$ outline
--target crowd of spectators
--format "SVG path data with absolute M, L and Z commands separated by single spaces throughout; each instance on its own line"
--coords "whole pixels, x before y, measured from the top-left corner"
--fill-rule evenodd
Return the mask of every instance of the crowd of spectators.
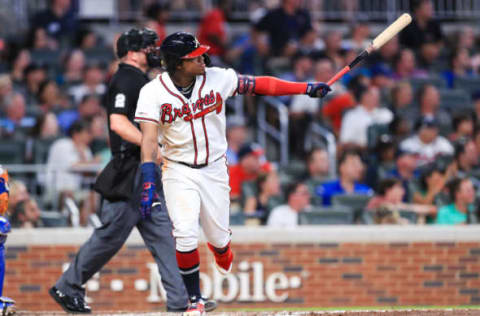
M 395 38 L 332 86 L 332 92 L 323 100 L 313 99 L 303 95 L 277 98 L 289 108 L 290 163 L 280 167 L 265 149 L 255 144 L 257 97 L 244 97 L 245 116 L 227 114 L 228 159 L 233 213 L 242 214 L 247 224 L 289 226 L 299 224 L 298 214 L 338 208 L 344 196 L 351 196 L 362 202 L 361 211 L 356 210 L 352 223 L 441 224 L 475 223 L 479 209 L 477 199 L 480 194 L 480 107 L 480 51 L 474 29 L 460 23 L 452 33 L 445 33 L 437 20 L 430 0 L 412 0 L 413 22 Z M 52 0 L 46 11 L 36 12 L 30 19 L 30 31 L 1 41 L 6 44 L 0 48 L 0 155 L 2 164 L 19 163 L 46 164 L 47 173 L 15 179 L 10 210 L 15 226 L 42 226 L 39 210 L 61 210 L 67 200 L 76 202 L 81 210 L 80 223 L 87 226 L 89 216 L 98 209 L 98 197 L 89 189 L 96 170 L 109 160 L 107 122 L 103 99 L 110 78 L 118 65 L 113 48 L 114 38 L 105 38 L 78 18 L 70 0 Z M 369 21 L 351 18 L 348 33 L 333 29 L 314 19 L 298 0 L 282 0 L 272 9 L 256 5 L 246 31 L 233 33 L 229 26 L 230 0 L 218 0 L 199 22 L 195 32 L 201 42 L 209 45 L 214 66 L 233 67 L 239 74 L 272 75 L 291 81 L 326 81 L 367 46 L 373 35 Z M 169 20 L 170 2 L 149 0 L 137 25 L 153 28 L 159 34 L 159 44 L 166 35 L 166 27 L 176 27 Z M 333 134 L 336 140 L 336 161 L 332 161 L 327 145 L 308 148 L 306 140 L 310 124 L 319 124 Z M 24 144 L 17 152 L 3 153 L 3 144 Z

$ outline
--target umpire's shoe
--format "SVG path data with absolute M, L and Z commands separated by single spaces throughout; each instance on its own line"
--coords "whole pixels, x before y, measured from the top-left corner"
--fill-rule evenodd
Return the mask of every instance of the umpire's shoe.
M 88 314 L 91 313 L 91 308 L 87 304 L 83 298 L 79 296 L 70 296 L 63 293 L 55 287 L 51 287 L 49 291 L 50 296 L 68 313 Z
M 217 302 L 214 300 L 209 299 L 205 297 L 202 297 L 202 298 L 204 301 L 204 307 L 206 312 L 210 312 L 216 309 L 217 307 Z

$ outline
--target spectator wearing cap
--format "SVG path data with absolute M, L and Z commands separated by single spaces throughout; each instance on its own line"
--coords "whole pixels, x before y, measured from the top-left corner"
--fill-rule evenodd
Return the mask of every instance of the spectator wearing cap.
M 400 149 L 415 153 L 417 156 L 417 165 L 420 166 L 434 161 L 436 157 L 442 154 L 449 155 L 453 155 L 454 151 L 453 147 L 449 141 L 438 133 L 438 122 L 433 118 L 428 116 L 420 118 L 416 125 L 416 134 L 406 139 L 400 143 Z
M 331 205 L 333 196 L 340 194 L 350 194 L 371 195 L 373 192 L 370 187 L 360 182 L 363 177 L 364 170 L 366 169 L 358 152 L 354 150 L 345 150 L 341 155 L 338 164 L 338 169 L 339 177 L 337 180 L 326 182 L 316 188 L 315 193 L 322 198 L 322 204 L 326 206 Z
M 226 125 L 227 129 L 226 134 L 228 146 L 226 153 L 227 161 L 229 165 L 234 165 L 238 164 L 238 152 L 242 145 L 246 143 L 248 130 L 245 125 L 245 120 L 243 117 L 236 116 L 227 118 L 227 123 Z
M 475 199 L 475 190 L 473 184 L 469 179 L 457 177 L 453 179 L 447 184 L 451 201 L 451 203 L 440 208 L 437 215 L 436 223 L 442 225 L 451 225 L 474 224 L 478 223 L 475 214 L 474 216 L 475 207 L 474 203 Z
M 380 92 L 378 88 L 374 86 L 369 86 L 367 87 L 362 87 L 357 91 L 357 95 L 356 97 L 359 103 L 355 108 L 349 111 L 344 115 L 340 132 L 340 143 L 345 144 L 354 144 L 365 148 L 367 145 L 367 130 L 370 125 L 377 124 L 387 124 L 391 122 L 393 118 L 391 111 L 386 108 L 379 108 L 380 98 Z
M 257 32 L 268 33 L 272 53 L 277 56 L 283 56 L 292 57 L 297 51 L 298 45 L 298 41 L 312 28 L 310 15 L 307 10 L 300 8 L 300 1 L 296 0 L 282 0 L 280 6 L 266 13 L 255 26 Z
M 384 95 L 381 96 L 385 98 L 387 94 L 392 88 L 394 84 L 393 77 L 393 73 L 391 69 L 387 66 L 383 64 L 377 64 L 371 68 L 371 84 L 379 88 Z
M 299 182 L 295 182 L 288 186 L 285 194 L 287 203 L 276 207 L 272 210 L 268 218 L 267 226 L 281 228 L 294 228 L 298 226 L 298 214 L 303 211 L 307 211 L 310 199 L 310 193 L 307 186 L 303 183 Z
M 441 45 L 444 36 L 440 25 L 434 18 L 434 8 L 431 0 L 412 0 L 413 21 L 400 33 L 400 43 L 403 45 L 412 49 L 417 49 L 421 47 L 422 43 L 429 41 L 433 41 L 440 45 Z
M 242 194 L 242 184 L 247 181 L 255 181 L 261 172 L 269 172 L 272 168 L 269 162 L 265 161 L 264 158 L 263 149 L 256 144 L 248 143 L 240 147 L 238 154 L 239 163 L 237 165 L 229 166 L 229 178 L 231 191 L 230 192 L 230 196 L 232 200 L 239 200 Z

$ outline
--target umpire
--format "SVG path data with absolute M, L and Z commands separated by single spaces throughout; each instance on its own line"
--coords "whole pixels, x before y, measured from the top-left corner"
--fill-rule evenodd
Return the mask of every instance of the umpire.
M 157 39 L 156 33 L 148 29 L 131 29 L 120 36 L 116 44 L 117 54 L 121 62 L 118 70 L 112 78 L 107 95 L 110 143 L 112 159 L 98 177 L 94 187 L 102 196 L 101 220 L 103 225 L 94 230 L 93 234 L 80 249 L 73 261 L 54 286 L 48 292 L 67 313 L 92 313 L 85 300 L 85 290 L 81 287 L 112 258 L 122 246 L 133 229 L 136 226 L 158 265 L 163 285 L 167 293 L 167 311 L 184 311 L 188 304 L 188 297 L 177 264 L 171 223 L 165 206 L 161 182 L 156 183 L 160 203 L 148 214 L 141 213 L 140 204 L 142 188 L 141 173 L 139 168 L 140 156 L 141 132 L 133 121 L 140 90 L 149 80 L 146 74 L 148 67 L 158 67 L 160 58 L 155 47 Z M 157 168 L 157 180 L 160 180 L 160 169 Z

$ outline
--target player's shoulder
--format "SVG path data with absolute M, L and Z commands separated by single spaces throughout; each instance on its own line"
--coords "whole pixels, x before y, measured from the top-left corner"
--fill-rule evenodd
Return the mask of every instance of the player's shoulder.
M 236 74 L 235 70 L 232 68 L 213 67 L 210 67 L 206 68 L 206 75 L 209 76 L 231 76 L 232 74 Z
M 161 73 L 154 78 L 146 83 L 142 88 L 142 91 L 154 91 L 158 89 L 159 83 L 159 76 L 161 76 Z

